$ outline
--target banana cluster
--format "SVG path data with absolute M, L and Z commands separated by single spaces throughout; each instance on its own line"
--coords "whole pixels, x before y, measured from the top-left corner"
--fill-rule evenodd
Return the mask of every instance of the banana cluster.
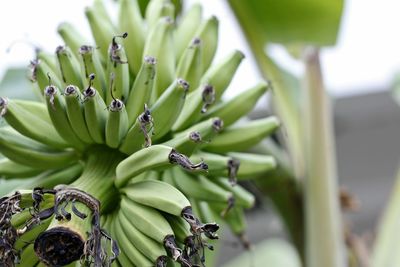
M 201 5 L 194 5 L 181 17 L 176 18 L 174 6 L 169 0 L 151 0 L 143 17 L 136 0 L 119 0 L 119 19 L 116 23 L 111 20 L 102 1 L 95 0 L 93 5 L 84 10 L 95 41 L 86 40 L 72 24 L 62 23 L 57 30 L 66 44 L 57 48 L 54 55 L 38 50 L 37 56 L 30 64 L 30 77 L 41 102 L 37 102 L 0 97 L 0 114 L 9 125 L 0 128 L 0 152 L 5 157 L 0 160 L 1 196 L 16 190 L 38 187 L 51 188 L 62 183 L 84 191 L 101 201 L 101 226 L 118 242 L 120 253 L 112 266 L 196 266 L 204 263 L 204 248 L 213 248 L 207 240 L 217 239 L 218 224 L 214 221 L 226 224 L 246 244 L 244 210 L 254 205 L 254 196 L 236 182 L 263 176 L 277 165 L 270 155 L 253 154 L 246 151 L 279 128 L 279 121 L 274 117 L 249 120 L 244 118 L 253 108 L 258 100 L 269 88 L 269 84 L 262 82 L 227 101 L 222 98 L 244 56 L 240 51 L 233 51 L 220 61 L 212 65 L 218 42 L 218 20 L 214 17 L 203 19 Z M 32 233 L 26 240 L 34 242 L 41 233 L 68 224 L 50 217 L 42 221 L 25 234 Z M 22 249 L 20 262 L 25 266 L 35 266 L 38 261 L 33 244 L 19 245 L 15 249 Z M 12 225 L 17 228 L 34 217 L 25 209 Z M 73 223 L 84 221 L 83 216 Z M 84 240 L 89 237 L 83 232 Z M 48 201 L 42 205 L 48 208 Z

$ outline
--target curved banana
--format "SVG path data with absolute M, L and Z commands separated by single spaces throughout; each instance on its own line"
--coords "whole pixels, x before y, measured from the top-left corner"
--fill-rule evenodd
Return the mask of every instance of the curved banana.
M 254 207 L 255 203 L 255 199 L 254 195 L 239 184 L 232 185 L 230 181 L 227 178 L 223 177 L 218 177 L 214 179 L 213 178 L 213 182 L 217 184 L 221 187 L 228 191 L 232 192 L 233 195 L 235 199 L 235 204 L 239 206 L 243 207 L 247 209 Z
M 204 21 L 200 26 L 196 32 L 194 36 L 202 40 L 203 46 L 203 52 L 201 56 L 202 68 L 201 73 L 202 73 L 209 68 L 211 64 L 217 49 L 218 43 L 218 38 L 219 24 L 218 20 L 214 15 L 212 17 Z
M 75 151 L 70 150 L 58 151 L 45 146 L 21 135 L 11 128 L 5 127 L 0 127 L 0 151 L 7 157 L 17 163 L 43 170 L 48 169 L 50 165 L 54 168 L 59 168 L 68 165 L 73 162 L 77 161 L 76 155 Z
M 108 146 L 113 148 L 117 148 L 120 144 L 123 138 L 126 134 L 128 130 L 128 115 L 124 104 L 121 100 L 117 99 L 113 99 L 110 104 L 108 108 L 109 112 L 106 123 L 105 130 L 105 141 Z
M 247 149 L 255 145 L 260 142 L 269 135 L 273 133 L 280 125 L 280 121 L 274 116 L 269 117 L 246 122 L 239 124 L 233 125 L 224 129 L 219 135 L 214 137 L 213 141 L 203 147 L 204 150 L 207 151 L 221 153 L 233 151 L 242 151 Z
M 0 115 L 5 118 L 8 124 L 23 135 L 50 146 L 57 148 L 67 148 L 69 145 L 58 133 L 52 124 L 46 105 L 38 102 L 23 100 L 12 100 L 0 97 Z
M 185 78 L 192 88 L 196 88 L 199 84 L 200 79 L 202 75 L 202 63 L 201 59 L 202 53 L 202 43 L 200 38 L 194 38 L 189 45 L 185 50 L 177 65 L 176 74 L 177 77 L 185 77 Z
M 232 124 L 250 112 L 255 106 L 260 97 L 266 92 L 269 87 L 269 84 L 262 82 L 251 88 L 246 90 L 229 100 L 219 103 L 210 109 L 205 113 L 203 118 L 208 118 L 218 116 L 224 121 L 224 125 L 228 126 Z
M 4 159 L 0 159 L 0 177 L 3 178 L 13 178 L 17 177 L 22 178 L 31 177 L 38 174 L 42 172 L 43 170 L 28 166 L 12 161 L 11 160 L 7 158 L 2 158 Z
M 85 118 L 82 101 L 83 98 L 78 88 L 74 85 L 70 85 L 65 88 L 64 93 L 65 100 L 66 104 L 66 111 L 69 122 L 75 134 L 84 142 L 89 144 L 94 142 L 90 135 L 88 129 L 86 125 Z
M 119 6 L 119 30 L 122 32 L 127 32 L 131 38 L 127 38 L 123 41 L 127 57 L 129 64 L 130 71 L 135 77 L 138 73 L 142 63 L 143 55 L 144 44 L 145 40 L 144 25 L 143 19 L 140 13 L 140 9 L 137 0 L 121 0 Z
M 20 256 L 20 262 L 23 262 L 25 267 L 32 267 L 36 266 L 39 262 L 39 258 L 36 255 L 34 249 L 34 245 L 32 244 L 28 244 L 22 251 L 21 255 Z
M 66 86 L 72 84 L 80 88 L 83 88 L 83 85 L 80 65 L 76 57 L 72 53 L 69 47 L 63 46 L 58 46 L 56 49 L 56 55 L 59 68 L 63 81 L 63 85 Z
M 77 60 L 79 58 L 79 54 L 80 48 L 82 44 L 89 44 L 88 42 L 78 30 L 76 27 L 74 27 L 71 23 L 65 22 L 61 22 L 57 28 L 57 32 L 61 37 L 66 45 L 67 46 L 71 49 L 71 51 Z

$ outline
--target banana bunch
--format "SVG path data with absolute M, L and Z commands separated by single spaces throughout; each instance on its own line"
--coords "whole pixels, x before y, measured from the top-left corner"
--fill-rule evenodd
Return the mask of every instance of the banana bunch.
M 213 249 L 212 240 L 217 239 L 218 222 L 226 224 L 240 239 L 245 247 L 250 246 L 245 236 L 246 225 L 243 211 L 254 206 L 255 197 L 237 182 L 264 176 L 276 166 L 274 157 L 246 152 L 276 130 L 280 124 L 277 118 L 271 117 L 254 120 L 243 119 L 271 86 L 263 81 L 227 101 L 223 97 L 244 56 L 240 51 L 234 51 L 218 62 L 213 62 L 218 42 L 218 21 L 216 17 L 203 19 L 201 5 L 193 5 L 182 17 L 175 14 L 174 6 L 169 0 L 151 0 L 143 17 L 136 0 L 120 0 L 118 21 L 114 24 L 101 0 L 95 0 L 92 6 L 86 8 L 85 12 L 94 40 L 82 36 L 74 26 L 66 22 L 59 25 L 58 31 L 65 44 L 58 47 L 53 55 L 39 50 L 30 67 L 30 78 L 41 101 L 37 102 L 0 97 L 0 115 L 8 125 L 0 128 L 0 169 L 0 197 L 18 190 L 40 187 L 54 190 L 53 214 L 43 221 L 30 238 L 30 243 L 22 244 L 10 251 L 20 250 L 19 256 L 22 266 L 35 266 L 39 260 L 49 265 L 64 265 L 76 261 L 95 266 L 204 266 L 206 249 Z M 54 248 L 55 233 L 61 233 L 61 244 L 76 241 L 81 248 L 74 256 L 62 254 L 66 247 Z M 25 210 L 20 213 L 18 226 L 30 224 Z M 0 254 L 0 262 L 5 263 L 6 257 Z

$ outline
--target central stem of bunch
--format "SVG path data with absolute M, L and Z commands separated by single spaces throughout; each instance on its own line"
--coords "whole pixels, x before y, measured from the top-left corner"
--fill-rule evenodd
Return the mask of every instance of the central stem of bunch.
M 70 185 L 67 185 L 63 190 L 67 192 L 69 188 L 73 189 L 87 199 L 89 203 L 86 203 L 78 198 L 74 199 L 72 190 L 71 198 L 66 198 L 57 205 L 58 218 L 54 218 L 47 231 L 41 233 L 35 242 L 35 251 L 39 258 L 45 263 L 51 266 L 65 265 L 81 258 L 84 253 L 84 245 L 96 224 L 99 228 L 100 223 L 98 219 L 101 214 L 94 214 L 92 202 L 99 204 L 99 212 L 103 214 L 113 211 L 119 201 L 119 194 L 114 185 L 115 173 L 116 166 L 125 156 L 118 151 L 102 146 L 94 146 L 87 151 L 86 156 L 83 160 L 85 165 L 84 170 L 80 177 Z

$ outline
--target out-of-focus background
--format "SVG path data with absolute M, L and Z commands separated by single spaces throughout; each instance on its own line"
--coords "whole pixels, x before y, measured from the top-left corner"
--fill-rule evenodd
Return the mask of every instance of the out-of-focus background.
M 322 59 L 325 82 L 333 100 L 338 166 L 340 185 L 346 188 L 358 198 L 361 204 L 357 212 L 346 215 L 346 219 L 356 233 L 373 233 L 392 188 L 400 157 L 400 108 L 393 100 L 390 90 L 395 74 L 400 68 L 400 40 L 395 25 L 400 25 L 399 2 L 394 0 L 385 0 L 377 1 L 351 1 L 346 1 L 342 23 L 337 45 L 323 50 Z M 76 0 L 62 1 L 40 0 L 36 1 L 22 0 L 0 1 L 0 80 L 9 67 L 27 66 L 34 57 L 34 50 L 30 43 L 50 51 L 62 43 L 56 32 L 57 25 L 62 21 L 67 20 L 78 26 L 84 34 L 90 32 L 83 13 L 83 7 L 91 4 L 92 0 Z M 206 16 L 217 15 L 220 21 L 220 46 L 216 58 L 222 57 L 232 49 L 238 49 L 244 52 L 247 57 L 242 64 L 229 91 L 232 96 L 250 87 L 261 79 L 257 69 L 239 29 L 225 1 L 206 0 L 201 2 L 204 7 Z M 262 215 L 255 212 L 249 213 L 249 237 L 255 243 L 266 237 L 282 236 L 282 227 L 278 219 L 272 215 L 272 207 L 266 206 L 267 212 Z M 283 64 L 295 72 L 302 72 L 301 67 L 278 47 L 272 47 L 274 56 Z M 232 243 L 235 239 L 227 233 L 223 241 L 225 245 L 220 263 L 242 250 Z M 0 95 L 6 91 L 19 89 L 5 85 L 0 90 Z M 261 109 L 266 107 L 267 102 L 265 98 L 257 105 Z M 186 0 L 185 6 L 196 1 Z

